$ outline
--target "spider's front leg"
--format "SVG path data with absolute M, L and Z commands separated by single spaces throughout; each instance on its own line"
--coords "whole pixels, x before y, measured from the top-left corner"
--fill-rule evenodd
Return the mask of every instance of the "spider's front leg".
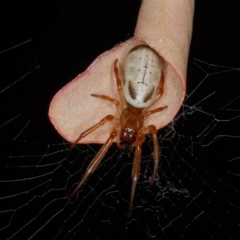
M 114 129 L 111 134 L 107 141 L 101 148 L 97 154 L 94 158 L 90 163 L 82 179 L 72 193 L 69 195 L 68 200 L 69 202 L 72 198 L 78 191 L 86 180 L 96 168 L 99 164 L 109 148 L 116 137 L 119 131 L 117 126 L 118 126 L 119 121 L 112 115 L 109 115 L 104 118 L 98 123 L 88 129 L 82 133 L 80 135 L 77 139 L 70 147 L 71 150 L 81 139 L 85 137 L 89 134 L 94 131 L 108 121 L 110 121 L 114 123 L 115 125 Z
M 101 148 L 97 154 L 94 158 L 90 163 L 88 166 L 86 171 L 83 177 L 74 190 L 69 196 L 68 199 L 69 202 L 72 198 L 79 190 L 88 177 L 92 174 L 99 164 L 108 150 L 110 146 L 111 146 L 113 141 L 116 137 L 117 135 L 117 131 L 115 130 L 114 129 L 107 141 Z
M 107 116 L 103 118 L 100 122 L 91 127 L 82 133 L 80 135 L 71 145 L 70 148 L 70 150 L 72 150 L 80 140 L 88 135 L 92 132 L 96 130 L 96 129 L 100 127 L 108 121 L 114 122 L 116 127 L 116 124 L 117 126 L 118 120 L 112 115 L 107 115 Z

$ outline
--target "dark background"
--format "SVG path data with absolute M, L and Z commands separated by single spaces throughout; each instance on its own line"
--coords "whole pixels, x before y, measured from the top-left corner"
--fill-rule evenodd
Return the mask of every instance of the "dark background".
M 183 205 L 178 207 L 172 206 L 173 200 L 169 198 L 164 205 L 168 210 L 159 212 L 160 217 L 164 211 L 172 227 L 161 229 L 159 217 L 137 213 L 131 221 L 125 213 L 123 217 L 121 213 L 129 207 L 127 201 L 123 208 L 109 213 L 99 209 L 87 211 L 89 217 L 83 218 L 87 221 L 78 227 L 77 223 L 81 222 L 83 207 L 88 208 L 86 203 L 79 206 L 77 202 L 67 208 L 64 201 L 73 184 L 77 182 L 83 172 L 78 172 L 76 179 L 69 179 L 69 175 L 77 172 L 73 163 L 77 157 L 77 153 L 68 153 L 68 144 L 62 139 L 51 125 L 47 115 L 49 104 L 55 93 L 78 74 L 86 69 L 98 55 L 110 49 L 117 44 L 129 39 L 133 34 L 141 1 L 137 0 L 112 1 L 80 0 L 76 1 L 34 1 L 30 3 L 26 1 L 6 2 L 0 7 L 1 41 L 0 50 L 1 54 L 0 91 L 1 120 L 0 125 L 1 148 L 0 152 L 1 160 L 1 214 L 5 221 L 0 232 L 1 239 L 39 239 L 44 237 L 48 239 L 107 239 L 113 239 L 117 235 L 125 239 L 132 237 L 136 231 L 142 231 L 143 239 L 191 239 L 197 235 L 207 238 L 239 239 L 239 177 L 229 179 L 225 170 L 229 171 L 238 169 L 238 164 L 230 167 L 228 160 L 239 156 L 239 143 L 231 137 L 205 147 L 218 135 L 239 136 L 239 101 L 230 106 L 235 110 L 233 114 L 228 112 L 220 111 L 222 106 L 229 103 L 239 95 L 240 80 L 238 70 L 240 66 L 240 37 L 239 33 L 240 23 L 239 11 L 240 1 L 203 0 L 196 2 L 193 34 L 190 52 L 187 85 L 189 95 L 205 77 L 196 67 L 196 63 L 209 73 L 227 71 L 206 81 L 191 99 L 186 101 L 186 107 L 195 104 L 212 92 L 216 91 L 215 97 L 206 101 L 199 107 L 210 114 L 208 119 L 202 118 L 203 124 L 220 122 L 215 119 L 236 119 L 229 121 L 222 121 L 205 138 L 197 139 L 198 126 L 201 130 L 201 115 L 185 116 L 176 123 L 177 138 L 171 139 L 171 144 L 180 148 L 177 152 L 181 155 L 180 159 L 185 163 L 189 163 L 190 167 L 183 167 L 183 186 L 190 191 L 195 208 L 191 208 L 191 201 L 175 200 L 174 204 Z M 36 170 L 39 163 L 54 164 L 53 172 L 44 180 L 37 177 L 51 170 Z M 83 150 L 90 160 L 99 147 L 94 146 L 83 146 Z M 34 191 L 34 187 L 47 180 L 52 183 L 44 186 L 41 193 Z M 167 160 L 172 153 L 167 144 L 161 141 Z M 119 153 L 114 146 L 107 158 L 117 157 Z M 102 220 L 107 218 L 110 223 L 105 230 Z M 54 213 L 64 210 L 60 217 L 52 218 Z M 169 208 L 178 211 L 177 221 Z M 25 191 L 29 194 L 18 199 L 18 194 Z M 37 179 L 17 182 L 16 179 L 31 178 Z M 146 146 L 145 157 L 153 150 Z M 52 158 L 44 156 L 55 152 L 59 153 Z M 68 171 L 58 171 L 57 164 L 62 167 Z M 199 179 L 191 179 L 196 175 L 195 171 L 199 171 Z M 201 199 L 197 198 L 194 193 L 203 193 Z M 132 157 L 125 153 L 127 161 L 131 161 Z M 199 214 L 203 214 L 203 218 L 193 220 Z M 43 209 L 50 205 L 53 212 Z M 18 167 L 34 165 L 34 168 Z M 60 187 L 63 191 L 51 191 Z M 188 150 L 189 146 L 194 146 L 194 150 Z M 3 212 L 11 208 L 10 214 Z M 119 183 L 115 176 L 114 185 Z M 132 181 L 128 181 L 126 186 L 130 186 Z M 157 226 L 149 223 L 157 221 Z M 111 175 L 106 181 L 112 181 Z M 130 189 L 126 188 L 126 197 Z M 45 228 L 40 228 L 48 221 Z M 16 121 L 12 119 L 20 115 Z M 185 135 L 183 140 L 179 135 Z M 120 197 L 125 198 L 124 192 Z M 216 65 L 218 70 L 210 64 Z M 32 216 L 28 212 L 35 212 Z M 119 162 L 116 168 L 121 167 Z M 176 174 L 179 180 L 181 175 Z M 172 168 L 179 166 L 173 164 Z M 202 64 L 198 60 L 206 62 Z M 69 216 L 73 217 L 66 221 Z M 14 183 L 9 182 L 14 179 Z M 176 143 L 180 140 L 181 144 Z

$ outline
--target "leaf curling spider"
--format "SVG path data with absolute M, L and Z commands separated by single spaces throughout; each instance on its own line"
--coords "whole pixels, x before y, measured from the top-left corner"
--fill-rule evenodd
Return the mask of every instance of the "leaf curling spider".
M 104 100 L 109 101 L 116 105 L 117 111 L 120 117 L 118 118 L 112 115 L 108 115 L 99 122 L 85 131 L 71 144 L 70 149 L 73 149 L 80 140 L 107 122 L 110 121 L 114 127 L 110 135 L 105 144 L 104 144 L 88 166 L 86 171 L 81 180 L 68 197 L 69 202 L 79 190 L 90 175 L 92 174 L 99 164 L 112 144 L 114 140 L 116 140 L 116 144 L 120 149 L 124 148 L 123 142 L 131 144 L 130 151 L 135 151 L 132 172 L 132 185 L 129 209 L 129 217 L 132 213 L 134 195 L 140 172 L 140 167 L 142 143 L 145 141 L 145 135 L 152 133 L 154 149 L 154 167 L 150 184 L 151 186 L 155 180 L 157 170 L 160 157 L 160 151 L 158 143 L 156 126 L 150 124 L 148 127 L 144 127 L 144 120 L 150 115 L 161 111 L 168 106 L 160 107 L 152 110 L 148 110 L 163 94 L 164 79 L 160 57 L 153 49 L 146 45 L 140 45 L 130 50 L 126 58 L 123 70 L 124 76 L 123 85 L 121 81 L 117 65 L 118 58 L 114 61 L 114 70 L 120 101 L 104 95 L 92 94 L 90 95 Z

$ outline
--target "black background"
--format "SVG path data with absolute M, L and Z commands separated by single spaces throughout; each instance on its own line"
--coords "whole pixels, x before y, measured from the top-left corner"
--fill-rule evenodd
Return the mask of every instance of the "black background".
M 35 165 L 41 160 L 28 158 L 11 158 L 16 155 L 24 156 L 39 155 L 55 151 L 47 148 L 55 146 L 58 142 L 61 146 L 57 146 L 58 152 L 62 148 L 66 155 L 68 145 L 58 134 L 50 123 L 47 114 L 50 101 L 56 92 L 77 75 L 86 69 L 93 60 L 100 54 L 110 49 L 117 44 L 130 38 L 133 34 L 141 1 L 137 0 L 125 0 L 119 1 L 105 0 L 101 1 L 91 0 L 77 1 L 34 1 L 30 3 L 26 1 L 6 2 L 0 7 L 1 41 L 1 70 L 0 74 L 1 138 L 2 143 L 0 152 L 2 169 L 1 196 L 2 203 L 1 210 L 9 209 L 6 204 L 8 200 L 2 198 L 20 192 L 23 182 L 11 184 L 3 179 L 29 178 L 38 175 L 34 169 L 32 174 L 25 172 L 24 168 L 9 168 L 9 166 Z M 222 211 L 211 210 L 211 206 L 207 206 L 207 201 L 202 200 L 196 203 L 202 211 L 206 212 L 205 218 L 196 221 L 178 218 L 178 222 L 174 222 L 174 217 L 167 217 L 172 223 L 174 231 L 158 229 L 147 232 L 144 226 L 153 220 L 151 214 L 144 221 L 136 214 L 134 218 L 137 224 L 129 230 L 125 229 L 127 224 L 118 223 L 114 220 L 121 216 L 116 211 L 111 215 L 106 215 L 99 210 L 93 211 L 96 216 L 92 218 L 95 223 L 84 223 L 85 231 L 74 229 L 72 234 L 67 235 L 68 230 L 73 228 L 70 221 L 65 225 L 57 239 L 113 239 L 118 235 L 124 239 L 132 237 L 136 231 L 143 229 L 143 239 L 177 239 L 181 237 L 188 239 L 201 235 L 206 239 L 211 238 L 220 239 L 220 237 L 238 239 L 240 235 L 237 226 L 239 222 L 239 203 L 235 211 L 229 206 L 234 203 L 235 196 L 231 196 L 226 202 L 217 205 Z M 239 9 L 240 2 L 236 0 L 229 1 L 203 0 L 196 2 L 192 42 L 190 51 L 187 84 L 188 95 L 194 89 L 203 78 L 195 68 L 196 59 L 220 66 L 239 68 L 240 64 L 240 37 L 239 33 L 240 25 Z M 208 196 L 208 191 L 216 190 L 221 196 L 234 194 L 225 192 L 232 187 L 239 198 L 239 185 L 234 179 L 221 178 L 226 166 L 223 159 L 230 159 L 239 156 L 239 148 L 235 147 L 236 142 L 227 141 L 218 143 L 211 148 L 198 150 L 199 156 L 194 156 L 195 161 L 203 158 L 205 163 L 195 163 L 191 166 L 191 170 L 198 169 L 197 165 L 201 164 L 202 174 L 200 184 L 196 179 L 193 188 L 197 186 Z M 27 222 L 34 217 L 27 217 L 27 212 L 36 210 L 37 220 L 29 224 L 31 231 L 22 231 L 11 239 L 27 239 L 40 228 L 54 213 L 48 212 L 48 216 L 42 216 L 47 213 L 41 210 L 47 203 L 46 197 L 42 195 L 36 202 L 20 211 L 14 211 L 16 219 L 0 232 L 1 239 L 7 239 L 20 228 L 16 221 Z M 231 83 L 227 84 L 226 93 L 222 89 L 217 97 L 207 102 L 207 106 L 202 105 L 204 111 L 208 111 L 211 107 L 227 103 L 239 95 L 240 81 L 236 74 L 234 79 L 227 75 L 219 75 L 226 81 L 231 78 Z M 58 192 L 50 191 L 49 199 L 65 198 L 75 181 L 66 184 L 66 172 L 56 172 L 48 178 L 54 182 L 45 189 L 46 193 L 54 187 L 66 187 L 66 191 Z M 33 239 L 45 238 L 54 240 L 58 228 L 66 218 L 63 214 L 59 219 L 55 219 L 35 235 Z M 239 120 L 233 120 L 231 124 L 221 125 L 221 130 L 216 128 L 216 135 L 226 134 L 239 136 Z M 104 235 L 103 230 L 95 232 L 102 216 L 113 222 L 112 227 L 107 229 L 108 236 Z M 200 122 L 200 118 L 188 120 L 185 124 L 184 134 L 187 138 L 194 134 L 194 121 Z M 194 104 L 207 95 L 208 90 L 202 89 L 187 104 Z M 206 172 L 216 177 L 216 185 L 208 183 L 209 189 L 205 189 L 205 181 L 211 180 Z M 63 161 L 64 157 L 58 155 L 58 159 L 54 160 L 68 169 L 70 164 Z M 25 204 L 26 199 L 17 199 L 18 203 L 9 208 L 14 209 Z M 80 222 L 81 213 L 76 213 L 73 219 L 72 224 Z M 215 80 L 205 86 L 212 90 L 217 89 Z M 217 116 L 210 116 L 222 119 L 233 117 L 224 115 L 219 111 Z M 11 119 L 20 114 L 19 120 L 6 124 Z M 115 156 L 116 150 L 114 147 L 110 152 L 108 157 Z M 15 136 L 30 122 L 19 138 Z M 28 189 L 32 188 L 36 182 L 28 181 Z M 181 132 L 182 123 L 180 120 L 176 128 Z M 73 213 L 76 206 L 72 205 L 67 211 Z M 191 207 L 189 203 L 182 203 L 186 209 Z M 126 210 L 125 223 L 130 222 Z M 191 227 L 185 228 L 190 221 L 194 223 Z M 219 224 L 214 224 L 208 219 L 213 219 Z M 31 197 L 40 194 L 33 191 Z M 63 205 L 57 204 L 60 212 Z M 234 109 L 239 110 L 239 106 L 235 104 Z M 190 161 L 190 154 L 188 159 L 185 155 L 185 161 Z M 166 205 L 171 209 L 171 201 Z M 30 74 L 21 79 L 25 74 L 30 72 Z M 223 179 L 224 185 L 218 179 Z M 58 180 L 60 185 L 54 185 Z M 182 214 L 186 210 L 179 210 Z M 187 122 L 191 123 L 188 129 Z M 200 143 L 197 148 L 202 148 Z M 114 228 L 115 223 L 119 228 Z M 194 188 L 191 195 L 194 196 Z M 14 198 L 10 197 L 12 203 Z M 209 134 L 209 138 L 214 137 Z M 183 152 L 185 147 L 183 142 Z M 214 114 L 213 110 L 209 111 Z M 131 155 L 128 160 L 132 159 Z

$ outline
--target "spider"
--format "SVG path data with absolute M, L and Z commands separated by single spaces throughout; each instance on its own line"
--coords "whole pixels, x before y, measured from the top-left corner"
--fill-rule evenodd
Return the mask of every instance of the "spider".
M 120 101 L 117 100 L 105 95 L 91 94 L 91 96 L 108 101 L 116 105 L 119 118 L 109 114 L 96 124 L 82 133 L 70 147 L 70 149 L 74 148 L 77 143 L 83 138 L 107 122 L 110 121 L 113 127 L 110 135 L 105 144 L 104 144 L 88 166 L 86 171 L 81 180 L 76 187 L 73 192 L 68 196 L 69 202 L 72 198 L 79 190 L 87 179 L 95 170 L 112 144 L 115 139 L 117 145 L 120 149 L 124 149 L 125 143 L 131 144 L 130 151 L 135 151 L 132 172 L 132 184 L 129 209 L 129 215 L 131 215 L 133 206 L 134 195 L 140 172 L 141 151 L 142 145 L 145 140 L 145 135 L 152 134 L 154 150 L 154 167 L 150 183 L 151 186 L 155 180 L 157 170 L 160 157 L 160 150 L 158 145 L 157 130 L 155 125 L 144 126 L 144 120 L 150 115 L 161 111 L 168 106 L 161 107 L 151 110 L 148 109 L 162 96 L 163 92 L 164 78 L 161 65 L 161 58 L 153 49 L 146 45 L 140 45 L 130 50 L 126 58 L 123 70 L 123 82 L 121 81 L 117 65 L 118 59 L 115 60 L 114 65 L 114 70 L 118 92 L 120 97 Z

